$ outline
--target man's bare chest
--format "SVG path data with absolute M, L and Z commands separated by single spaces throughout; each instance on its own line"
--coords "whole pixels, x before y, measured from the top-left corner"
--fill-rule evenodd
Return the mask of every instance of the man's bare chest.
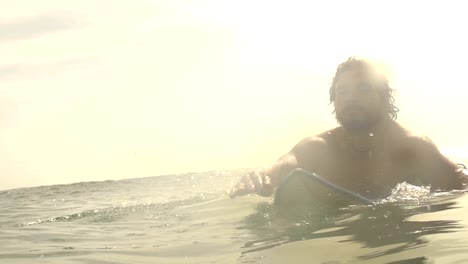
M 398 156 L 398 149 L 392 148 L 387 148 L 386 150 L 376 149 L 371 149 L 363 151 L 345 150 L 336 150 L 325 153 L 320 163 L 315 165 L 317 171 L 321 173 L 323 177 L 341 186 L 360 193 L 372 196 L 380 196 L 385 193 L 386 194 L 397 184 L 404 181 L 407 177 L 408 168 L 406 162 Z

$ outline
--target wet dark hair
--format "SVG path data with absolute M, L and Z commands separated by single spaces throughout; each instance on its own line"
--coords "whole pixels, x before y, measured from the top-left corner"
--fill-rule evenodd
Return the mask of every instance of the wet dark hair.
M 376 65 L 372 64 L 371 62 L 364 59 L 358 59 L 354 57 L 349 57 L 346 61 L 342 63 L 338 66 L 329 91 L 330 99 L 330 103 L 333 103 L 335 100 L 335 96 L 336 82 L 339 77 L 343 72 L 356 69 L 359 70 L 363 70 L 370 73 L 376 74 Z M 379 76 L 379 87 L 375 87 L 379 90 L 382 100 L 387 111 L 388 117 L 392 120 L 396 120 L 399 109 L 395 105 L 395 100 L 394 96 L 396 91 L 390 87 L 388 79 L 384 76 Z

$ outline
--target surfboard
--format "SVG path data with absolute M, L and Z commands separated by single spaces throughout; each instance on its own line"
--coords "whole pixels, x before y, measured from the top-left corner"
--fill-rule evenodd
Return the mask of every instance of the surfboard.
M 299 168 L 290 172 L 290 173 L 277 189 L 274 200 L 274 204 L 283 207 L 294 207 L 331 206 L 336 207 L 351 205 L 351 204 L 370 205 L 374 205 L 376 202 L 359 194 L 332 183 L 322 178 L 318 175 L 300 168 Z

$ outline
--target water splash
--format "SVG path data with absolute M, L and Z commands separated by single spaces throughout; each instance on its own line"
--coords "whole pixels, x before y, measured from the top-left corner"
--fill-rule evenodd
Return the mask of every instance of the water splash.
M 404 182 L 400 183 L 394 188 L 389 196 L 377 202 L 378 205 L 391 203 L 401 205 L 403 206 L 408 205 L 426 205 L 455 198 L 456 197 L 465 194 L 468 190 L 456 190 L 441 192 L 435 192 L 431 191 L 430 186 L 417 186 Z
M 398 184 L 392 191 L 390 195 L 386 198 L 381 200 L 379 203 L 390 203 L 399 202 L 406 201 L 404 202 L 410 201 L 420 203 L 418 202 L 423 202 L 431 199 L 435 196 L 430 192 L 430 186 L 418 186 L 410 184 L 406 182 Z

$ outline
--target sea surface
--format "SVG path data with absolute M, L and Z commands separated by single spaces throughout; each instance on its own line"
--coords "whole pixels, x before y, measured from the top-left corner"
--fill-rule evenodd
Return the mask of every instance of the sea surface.
M 301 215 L 286 214 L 272 204 L 273 198 L 253 195 L 231 199 L 225 191 L 248 171 L 243 169 L 231 171 L 217 171 L 171 175 L 114 181 L 88 182 L 0 191 L 0 263 L 176 263 L 401 263 L 468 263 L 468 197 L 463 191 L 431 194 L 428 189 L 405 184 L 397 186 L 391 196 L 375 206 L 353 206 L 308 212 Z

